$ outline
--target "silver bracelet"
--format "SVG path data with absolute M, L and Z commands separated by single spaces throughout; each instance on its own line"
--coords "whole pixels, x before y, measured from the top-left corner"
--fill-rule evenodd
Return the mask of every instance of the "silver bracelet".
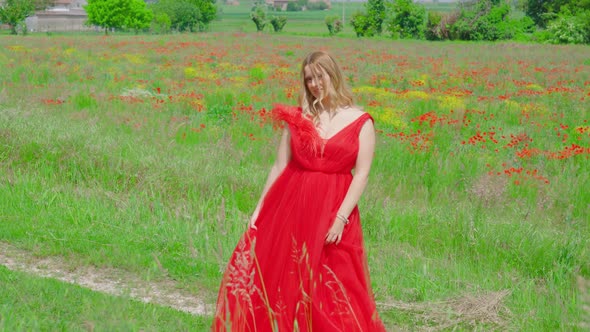
M 336 217 L 342 221 L 343 221 L 343 222 L 346 226 L 349 222 L 349 219 L 340 214 L 337 214 Z

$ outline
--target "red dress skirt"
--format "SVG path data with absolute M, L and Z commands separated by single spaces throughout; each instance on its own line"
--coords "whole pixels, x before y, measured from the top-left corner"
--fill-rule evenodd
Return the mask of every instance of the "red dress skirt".
M 349 188 L 359 148 L 359 132 L 364 123 L 372 119 L 367 112 L 326 141 L 320 138 L 312 122 L 302 116 L 300 107 L 276 106 L 272 113 L 288 125 L 291 135 L 291 160 L 266 194 L 254 229 L 246 230 L 231 257 L 221 283 L 212 331 L 289 331 L 312 331 L 321 332 L 344 331 L 386 331 L 377 314 L 371 288 L 359 214 L 356 207 L 350 215 L 339 244 L 325 245 L 325 237 Z

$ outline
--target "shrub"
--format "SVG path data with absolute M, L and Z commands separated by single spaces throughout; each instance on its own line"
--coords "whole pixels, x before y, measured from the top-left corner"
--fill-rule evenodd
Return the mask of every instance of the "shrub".
M 328 16 L 325 18 L 325 22 L 331 36 L 336 34 L 342 31 L 343 25 L 342 27 L 342 22 L 339 17 L 340 16 L 334 15 L 330 15 L 332 16 Z
M 374 33 L 371 28 L 371 24 L 368 18 L 367 14 L 357 10 L 354 14 L 353 12 L 350 22 L 355 32 L 357 37 L 372 36 Z
M 265 6 L 259 4 L 252 8 L 252 10 L 250 14 L 250 17 L 256 26 L 257 31 L 263 31 L 267 23 L 266 18 Z
M 433 13 L 433 15 L 429 17 L 427 23 L 427 27 L 425 31 L 425 37 L 430 40 L 439 40 L 458 39 L 456 36 L 452 35 L 451 30 L 452 26 L 457 22 L 460 17 L 460 11 L 455 11 L 445 14 L 439 14 Z M 440 16 L 440 20 L 438 20 L 437 16 Z M 437 20 L 439 23 L 435 24 Z
M 397 0 L 387 4 L 387 16 L 386 25 L 387 29 L 393 37 L 422 39 L 424 37 L 424 33 L 426 20 L 426 11 L 423 5 L 413 3 L 412 0 Z
M 531 33 L 535 32 L 535 23 L 532 18 L 529 17 L 529 16 L 525 16 L 518 20 L 519 27 L 522 32 Z
M 179 31 L 206 31 L 211 21 L 212 21 L 218 17 L 218 8 L 215 4 L 215 0 L 160 0 L 156 1 L 144 1 L 151 4 L 154 15 L 161 13 L 167 14 L 171 21 L 171 29 Z
M 425 32 L 425 38 L 432 41 L 441 40 L 443 39 L 441 31 L 441 27 L 440 27 L 442 19 L 442 14 L 438 12 L 428 12 L 428 14 Z
M 529 16 L 525 16 L 520 19 L 513 19 L 502 21 L 499 25 L 500 30 L 502 34 L 501 39 L 514 39 L 522 41 L 526 40 L 530 40 L 530 34 L 535 31 L 535 23 Z
M 543 28 L 548 27 L 550 22 L 554 22 L 559 19 L 560 16 L 577 16 L 581 12 L 590 10 L 590 0 L 523 0 L 526 2 L 525 11 L 527 16 L 531 17 L 534 22 L 539 26 Z
M 23 35 L 28 35 L 29 33 L 29 31 L 27 25 L 25 21 L 22 21 L 17 24 L 17 31 Z
M 218 17 L 218 9 L 219 7 L 215 5 L 215 0 L 191 0 L 197 3 L 201 16 L 199 22 L 199 31 L 205 31 L 208 29 L 210 22 Z
M 531 18 L 535 23 L 541 27 L 545 27 L 545 23 L 543 18 L 543 14 L 546 13 L 545 5 L 544 0 L 526 0 L 525 12 L 527 16 Z
M 585 41 L 586 43 L 590 43 L 590 9 L 580 13 L 577 15 L 579 22 L 583 25 L 584 29 Z
M 158 16 L 161 21 L 166 19 L 161 15 L 166 15 L 170 21 L 170 29 L 172 29 L 180 32 L 189 31 L 193 32 L 199 30 L 199 21 L 201 20 L 202 16 L 198 6 L 187 1 L 167 0 L 161 0 L 151 6 L 155 18 L 152 21 L 152 28 Z M 160 23 L 165 24 L 165 22 L 161 22 Z
M 0 22 L 9 25 L 11 30 L 11 34 L 16 34 L 20 31 L 25 34 L 27 33 L 26 24 L 24 30 L 22 25 L 27 17 L 34 14 L 35 7 L 33 1 L 26 1 L 8 0 L 0 1 Z
M 306 5 L 306 9 L 311 11 L 316 10 L 325 10 L 329 8 L 327 4 L 323 1 L 320 1 L 318 2 L 309 3 Z
M 543 43 L 549 43 L 549 40 L 553 39 L 552 38 L 552 36 L 550 32 L 546 29 L 537 29 L 536 31 L 531 34 L 530 40 L 534 42 Z
M 302 6 L 299 3 L 295 2 L 288 2 L 286 8 L 286 10 L 291 12 L 296 11 L 300 11 L 302 10 Z
M 365 8 L 367 9 L 366 15 L 367 19 L 367 28 L 365 34 L 368 35 L 379 35 L 382 31 L 382 27 L 386 17 L 386 0 L 368 0 L 365 4 Z
M 159 14 L 155 14 L 150 27 L 151 32 L 157 34 L 169 33 L 171 29 L 171 25 L 172 25 L 170 17 L 165 13 L 157 13 Z
M 287 22 L 287 17 L 285 16 L 273 16 L 270 21 L 271 24 L 275 32 L 281 32 Z
M 469 8 L 464 8 L 461 12 L 459 19 L 451 26 L 451 34 L 453 38 L 465 40 L 482 40 L 493 41 L 503 39 L 507 39 L 511 37 L 510 24 L 507 23 L 510 10 L 510 6 L 505 3 L 497 5 L 491 0 L 480 0 Z
M 580 44 L 588 42 L 584 25 L 578 17 L 559 16 L 556 20 L 549 22 L 547 30 L 550 36 L 548 42 L 556 44 Z
M 197 7 L 187 2 L 173 2 L 172 6 L 174 13 L 172 17 L 172 27 L 176 30 L 181 32 L 186 31 L 194 32 L 198 30 L 199 25 L 199 21 L 201 14 Z

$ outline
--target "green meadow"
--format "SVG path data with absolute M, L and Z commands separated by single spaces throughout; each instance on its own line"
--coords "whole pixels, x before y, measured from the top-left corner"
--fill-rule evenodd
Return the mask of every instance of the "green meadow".
M 341 2 L 333 3 L 330 9 L 325 10 L 303 11 L 289 11 L 271 10 L 267 11 L 267 17 L 270 18 L 274 16 L 283 16 L 287 17 L 287 23 L 283 29 L 282 33 L 308 35 L 328 35 L 328 30 L 325 24 L 325 17 L 331 15 L 337 15 L 341 18 L 344 13 L 345 22 L 343 31 L 340 33 L 346 36 L 354 36 L 354 31 L 348 22 L 350 17 L 355 11 L 364 9 L 364 3 L 354 2 L 349 3 Z M 212 22 L 210 29 L 213 32 L 230 32 L 234 31 L 247 32 L 256 32 L 256 27 L 249 17 L 253 4 L 252 0 L 247 2 L 242 1 L 239 5 L 224 5 L 220 6 L 221 12 L 219 19 Z M 265 29 L 271 32 L 273 27 L 269 23 Z
M 354 37 L 355 33 L 349 22 L 353 14 L 357 11 L 365 11 L 365 2 L 357 2 L 343 1 L 341 2 L 332 2 L 330 8 L 323 10 L 289 11 L 274 10 L 269 9 L 266 13 L 268 19 L 274 16 L 286 16 L 287 22 L 281 33 L 293 35 L 318 36 L 329 36 L 328 30 L 325 24 L 325 17 L 335 15 L 344 19 L 343 31 L 338 36 Z M 249 1 L 241 1 L 236 5 L 231 5 L 223 4 L 218 7 L 220 11 L 219 18 L 211 23 L 210 32 L 256 32 L 256 26 L 249 17 L 252 8 L 255 2 L 251 0 Z M 451 11 L 457 7 L 457 3 L 424 3 L 427 10 L 445 13 Z M 269 22 L 264 30 L 269 32 L 274 31 Z
M 587 288 L 579 286 L 590 278 L 589 222 L 590 104 L 590 48 L 583 46 L 556 46 L 508 43 L 437 43 L 252 33 L 253 24 L 241 32 L 225 32 L 214 24 L 210 33 L 155 36 L 54 35 L 2 36 L 0 45 L 0 242 L 28 251 L 33 257 L 61 257 L 72 266 L 124 270 L 148 282 L 169 281 L 213 305 L 223 269 L 255 206 L 272 162 L 280 133 L 269 115 L 274 103 L 295 104 L 298 96 L 300 60 L 311 50 L 328 49 L 340 63 L 360 105 L 375 118 L 378 141 L 370 182 L 359 204 L 375 297 L 382 317 L 390 331 L 584 331 L 590 323 Z M 7 331 L 53 330 L 140 331 L 206 331 L 212 317 L 191 315 L 160 306 L 94 292 L 74 285 L 0 268 L 0 329 Z

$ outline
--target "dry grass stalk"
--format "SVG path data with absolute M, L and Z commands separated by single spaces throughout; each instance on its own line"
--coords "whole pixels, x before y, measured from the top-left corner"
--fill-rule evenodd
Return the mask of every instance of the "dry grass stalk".
M 495 203 L 501 203 L 505 192 L 507 187 L 508 181 L 505 177 L 494 176 L 492 175 L 486 174 L 478 178 L 470 190 L 471 194 L 483 203 L 484 206 L 489 206 Z
M 425 325 L 418 329 L 424 331 L 439 331 L 461 325 L 475 326 L 481 324 L 493 325 L 497 328 L 501 328 L 505 323 L 504 317 L 510 315 L 509 311 L 502 302 L 506 296 L 510 294 L 510 290 L 502 290 L 502 291 L 479 294 L 468 294 L 447 300 L 421 303 L 407 303 L 403 302 L 381 303 L 376 304 L 381 307 L 409 312 L 416 315 L 416 321 L 420 321 Z

